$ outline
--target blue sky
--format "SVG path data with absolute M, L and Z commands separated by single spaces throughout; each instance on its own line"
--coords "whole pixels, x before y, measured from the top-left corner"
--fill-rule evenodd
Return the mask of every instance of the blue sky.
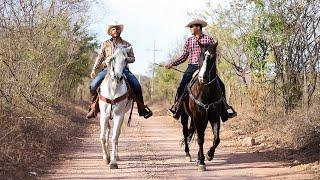
M 162 50 L 156 53 L 156 62 L 162 62 L 169 59 L 169 53 L 173 51 L 178 45 L 179 43 L 183 43 L 185 37 L 190 36 L 189 29 L 185 28 L 185 25 L 193 19 L 186 14 L 189 12 L 193 12 L 205 9 L 205 0 L 100 0 L 99 2 L 93 5 L 89 14 L 91 21 L 89 28 L 90 33 L 97 35 L 97 38 L 100 43 L 109 38 L 105 31 L 106 25 L 115 20 L 125 25 L 124 30 L 121 36 L 132 44 L 136 58 L 136 62 L 130 65 L 130 70 L 135 74 L 151 75 L 151 71 L 150 67 L 153 57 L 153 52 L 147 49 L 152 49 L 154 41 L 156 41 L 156 48 Z M 229 0 L 213 0 L 217 4 L 225 5 Z

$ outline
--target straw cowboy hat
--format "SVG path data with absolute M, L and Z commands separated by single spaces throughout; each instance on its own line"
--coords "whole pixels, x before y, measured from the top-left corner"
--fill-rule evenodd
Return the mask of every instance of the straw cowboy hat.
M 120 32 L 121 34 L 124 28 L 124 25 L 123 24 L 119 24 L 119 23 L 115 21 L 113 24 L 110 24 L 108 25 L 106 30 L 109 35 L 111 36 L 110 32 L 111 28 L 115 27 L 119 27 L 120 28 Z
M 185 26 L 185 27 L 189 27 L 193 25 L 199 24 L 203 27 L 206 27 L 207 26 L 207 22 L 203 21 L 205 20 L 196 19 L 190 22 L 190 23 Z

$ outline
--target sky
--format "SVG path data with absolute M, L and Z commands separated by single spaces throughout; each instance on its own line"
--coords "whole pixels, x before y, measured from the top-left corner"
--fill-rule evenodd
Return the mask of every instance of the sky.
M 168 60 L 170 52 L 177 48 L 179 44 L 184 43 L 184 38 L 191 36 L 188 28 L 184 27 L 193 19 L 186 13 L 191 12 L 200 11 L 204 9 L 206 0 L 100 0 L 100 2 L 94 4 L 91 9 L 90 16 L 91 22 L 89 26 L 89 30 L 91 34 L 96 34 L 98 42 L 101 43 L 110 38 L 105 31 L 107 25 L 116 21 L 124 25 L 124 30 L 121 35 L 122 38 L 132 44 L 136 59 L 134 63 L 130 65 L 130 69 L 134 74 L 151 75 L 151 65 L 153 61 L 153 51 L 154 41 L 158 50 L 155 57 L 155 62 L 160 63 Z M 213 0 L 215 4 L 224 6 L 228 4 L 228 0 Z

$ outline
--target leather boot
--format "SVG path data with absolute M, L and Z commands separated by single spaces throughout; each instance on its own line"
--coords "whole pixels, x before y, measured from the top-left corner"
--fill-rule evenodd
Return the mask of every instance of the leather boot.
M 224 103 L 222 104 L 224 104 L 222 108 L 221 120 L 224 122 L 226 122 L 229 118 L 233 118 L 233 117 L 237 116 L 237 112 L 233 109 L 233 107 L 228 105 L 226 101 L 226 95 L 225 86 L 221 79 L 220 79 L 218 75 L 218 79 L 219 83 L 222 93 L 222 94 L 224 98 Z M 231 112 L 228 112 L 228 110 L 231 110 Z
M 87 119 L 94 118 L 96 117 L 99 111 L 98 104 L 98 99 L 99 101 L 98 94 L 99 93 L 91 93 L 91 104 L 89 108 L 89 111 L 86 116 Z
M 143 116 L 146 119 L 152 116 L 152 111 L 144 104 L 144 100 L 142 95 L 142 91 L 139 89 L 140 90 L 136 90 L 134 97 L 135 102 L 136 101 L 138 109 L 139 116 Z
M 142 116 L 146 119 L 152 116 L 152 111 L 145 105 L 144 104 L 144 103 L 140 101 L 136 101 L 137 103 L 138 110 L 139 116 Z
M 174 119 L 179 120 L 179 119 L 181 115 L 182 108 L 181 105 L 182 107 L 183 97 L 184 97 L 186 92 L 184 92 L 178 99 L 178 95 L 176 95 L 175 101 L 174 105 L 168 110 L 171 112 L 171 115 Z

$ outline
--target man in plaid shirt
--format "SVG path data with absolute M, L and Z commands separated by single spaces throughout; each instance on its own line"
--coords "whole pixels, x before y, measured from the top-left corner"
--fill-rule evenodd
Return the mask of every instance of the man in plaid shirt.
M 173 115 L 174 118 L 178 120 L 180 116 L 180 109 L 179 111 L 180 104 L 177 104 L 178 99 L 183 95 L 186 85 L 191 81 L 193 73 L 198 69 L 198 60 L 201 50 L 201 49 L 198 43 L 199 42 L 202 44 L 213 44 L 214 42 L 213 38 L 209 36 L 202 33 L 202 28 L 208 25 L 204 20 L 195 20 L 191 22 L 185 27 L 190 27 L 190 31 L 193 36 L 188 38 L 184 46 L 183 54 L 179 58 L 165 66 L 168 70 L 169 69 L 174 66 L 176 66 L 186 61 L 189 56 L 188 67 L 184 74 L 177 91 L 175 100 L 175 104 L 169 109 Z M 225 122 L 228 118 L 236 117 L 236 112 L 230 113 L 229 114 L 226 108 L 221 118 Z M 223 83 L 219 77 L 217 78 L 220 83 L 221 89 L 225 95 L 225 87 Z

